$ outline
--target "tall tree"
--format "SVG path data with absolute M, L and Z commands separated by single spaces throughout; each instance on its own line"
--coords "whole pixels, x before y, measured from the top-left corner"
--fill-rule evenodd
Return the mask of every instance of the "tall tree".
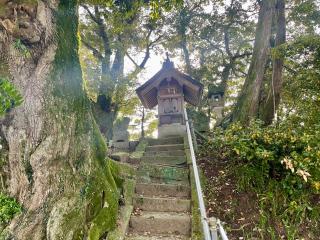
M 92 115 L 90 105 L 82 86 L 82 77 L 78 54 L 78 34 L 77 0 L 45 1 L 38 0 L 24 3 L 9 1 L 1 2 L 0 8 L 6 10 L 1 14 L 0 29 L 0 42 L 1 76 L 10 80 L 19 90 L 24 100 L 22 105 L 9 112 L 1 122 L 1 134 L 6 142 L 7 162 L 6 182 L 8 193 L 16 198 L 23 204 L 25 211 L 10 224 L 9 233 L 13 239 L 82 239 L 86 237 L 97 239 L 114 226 L 116 221 L 119 194 L 110 167 L 110 162 L 105 158 L 106 148 Z
M 85 12 L 85 18 L 81 25 L 81 37 L 83 46 L 87 48 L 93 55 L 100 66 L 101 75 L 96 79 L 91 79 L 91 82 L 98 82 L 96 92 L 97 97 L 93 104 L 94 114 L 100 129 L 107 139 L 112 139 L 112 133 L 113 123 L 120 109 L 127 99 L 123 97 L 130 87 L 134 87 L 134 81 L 136 76 L 144 67 L 150 57 L 150 51 L 152 47 L 159 39 L 159 37 L 152 39 L 155 25 L 153 20 L 142 11 L 144 4 L 140 1 L 119 1 L 114 4 L 107 6 L 103 4 L 96 5 L 84 4 L 81 5 Z M 140 63 L 137 63 L 130 54 L 130 49 L 136 46 L 139 50 L 144 51 L 144 55 Z M 124 67 L 125 57 L 132 61 L 135 67 L 133 71 L 125 76 L 124 71 Z
M 266 65 L 270 56 L 270 42 L 272 34 L 272 27 L 273 19 L 275 12 L 275 0 L 264 0 L 260 2 L 259 16 L 256 31 L 254 48 L 250 66 L 248 72 L 246 79 L 233 113 L 233 120 L 238 120 L 244 123 L 248 123 L 248 121 L 252 118 L 258 117 L 259 109 L 259 105 L 262 87 L 265 74 Z
M 267 124 L 271 124 L 273 120 L 276 115 L 276 112 L 279 106 L 280 100 L 280 95 L 282 87 L 283 77 L 283 68 L 284 62 L 282 56 L 278 56 L 274 55 L 272 63 L 272 75 L 270 79 L 269 77 L 269 82 L 267 91 L 266 95 L 266 99 L 261 100 L 261 109 L 259 115 L 262 120 Z M 286 30 L 285 7 L 285 0 L 278 0 L 276 3 L 276 9 L 274 18 L 275 20 L 275 28 L 276 30 L 274 44 L 274 49 L 285 43 L 286 39 Z

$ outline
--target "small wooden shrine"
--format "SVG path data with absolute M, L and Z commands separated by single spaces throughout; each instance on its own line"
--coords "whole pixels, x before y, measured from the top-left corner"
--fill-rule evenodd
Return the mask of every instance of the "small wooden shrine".
M 158 105 L 158 116 L 159 120 L 158 131 L 158 137 L 161 138 L 176 135 L 184 136 L 186 133 L 184 110 L 185 101 L 195 106 L 199 103 L 203 90 L 203 85 L 189 76 L 174 68 L 174 64 L 167 58 L 163 64 L 162 69 L 140 87 L 135 90 L 140 99 L 144 107 L 151 109 Z

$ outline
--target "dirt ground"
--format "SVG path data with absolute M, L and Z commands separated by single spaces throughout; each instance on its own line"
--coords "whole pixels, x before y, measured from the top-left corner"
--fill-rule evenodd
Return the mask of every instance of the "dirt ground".
M 236 182 L 237 172 L 236 167 L 232 165 L 232 163 L 225 159 L 219 159 L 211 157 L 198 157 L 200 167 L 205 176 L 205 185 L 203 190 L 206 197 L 207 207 L 207 214 L 209 217 L 214 216 L 221 220 L 230 240 L 255 240 L 266 239 L 266 229 L 259 229 L 260 214 L 258 205 L 259 203 L 258 197 L 255 193 L 249 192 L 238 191 Z M 307 220 L 297 228 L 300 237 L 294 240 L 316 240 L 320 239 L 319 234 L 320 234 L 319 229 L 320 222 Z M 281 218 L 277 221 L 271 219 L 267 219 L 273 223 L 279 237 L 275 237 L 275 239 L 287 239 L 283 224 L 281 222 Z M 315 195 L 311 202 L 314 207 L 320 204 L 320 195 Z
M 207 213 L 209 217 L 214 216 L 220 219 L 223 224 L 229 238 L 230 239 L 261 239 L 260 237 L 258 225 L 259 218 L 258 199 L 255 194 L 246 192 L 238 192 L 235 179 L 229 163 L 225 160 L 219 159 L 220 160 L 211 159 L 207 157 L 199 157 L 200 167 L 206 177 L 206 180 L 204 192 L 206 197 L 207 205 Z

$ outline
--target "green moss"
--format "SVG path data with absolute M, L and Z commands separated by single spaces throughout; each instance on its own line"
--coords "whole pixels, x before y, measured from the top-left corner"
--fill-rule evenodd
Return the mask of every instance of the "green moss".
M 143 155 L 147 146 L 148 146 L 148 144 L 147 140 L 143 139 L 145 140 L 141 140 L 137 146 L 134 152 L 132 154 L 131 152 L 130 158 L 135 159 L 140 159 Z
M 185 168 L 174 167 L 164 166 L 158 166 L 141 163 L 138 174 L 139 177 L 147 177 L 162 178 L 165 180 L 163 181 L 172 180 L 177 180 L 188 181 L 188 176 L 189 170 Z
M 127 179 L 126 179 L 123 186 L 123 193 L 125 201 L 125 204 L 129 204 L 130 205 L 132 204 L 132 200 L 135 192 L 136 181 L 135 180 Z
M 97 240 L 107 232 L 115 228 L 118 211 L 118 203 L 120 196 L 119 188 L 122 188 L 122 180 L 118 175 L 119 169 L 111 164 L 111 160 L 105 158 L 107 150 L 105 142 L 93 118 L 89 101 L 84 92 L 82 84 L 82 76 L 78 53 L 79 42 L 78 35 L 78 27 L 77 0 L 61 0 L 56 14 L 57 24 L 57 36 L 58 48 L 56 52 L 54 63 L 54 68 L 50 76 L 50 81 L 48 81 L 48 90 L 53 92 L 48 94 L 54 97 L 53 101 L 48 101 L 48 107 L 52 115 L 48 119 L 53 119 L 60 124 L 62 134 L 66 133 L 69 137 L 69 125 L 64 123 L 71 121 L 74 116 L 76 121 L 75 131 L 71 141 L 72 146 L 70 150 L 67 162 L 73 162 L 79 172 L 76 174 L 68 174 L 68 170 L 64 170 L 66 174 L 62 178 L 75 184 L 78 189 L 76 201 L 78 208 L 64 215 L 61 221 L 67 223 L 61 230 L 67 237 L 71 232 L 74 239 L 83 239 L 87 234 L 89 239 Z M 75 189 L 65 189 L 66 182 L 62 182 L 62 192 L 75 191 Z M 86 140 L 89 146 L 83 146 Z M 71 166 L 65 166 L 69 169 Z
M 196 188 L 193 171 L 191 156 L 187 137 L 184 137 L 184 139 L 185 153 L 187 158 L 187 162 L 189 165 L 190 177 L 191 193 L 192 209 L 191 207 L 192 219 L 192 235 L 191 239 L 195 240 L 199 240 L 204 239 L 204 238 L 202 230 L 201 218 L 199 209 L 199 205 Z M 203 179 L 202 178 L 204 177 L 200 177 L 201 179 L 200 178 L 201 182 Z
M 191 189 L 192 209 L 191 208 L 192 216 L 192 239 L 197 240 L 204 239 L 203 235 L 202 230 L 201 218 L 199 210 L 199 205 L 194 177 L 192 166 L 190 166 L 190 175 Z
M 132 165 L 125 163 L 115 161 L 111 160 L 110 161 L 110 166 L 113 170 L 114 174 L 121 176 L 123 178 L 132 178 L 136 175 L 136 171 L 134 167 L 132 167 Z
M 115 240 L 124 239 L 129 223 L 131 215 L 133 210 L 133 206 L 131 205 L 126 205 L 120 209 L 120 216 L 119 221 L 120 223 L 118 227 L 113 231 L 108 234 L 108 240 Z
M 125 205 L 120 208 L 120 212 L 118 220 L 119 223 L 116 229 L 112 231 L 108 234 L 108 239 L 112 240 L 116 240 L 123 239 L 124 237 L 129 224 L 130 217 L 133 210 L 132 201 L 135 190 L 136 180 L 134 179 L 129 179 L 135 177 L 136 171 L 133 167 L 127 164 L 113 161 L 111 161 L 112 165 L 117 166 L 116 168 L 118 169 L 118 174 L 122 177 L 124 177 L 124 181 L 122 186 L 123 188 L 122 189 L 124 200 Z

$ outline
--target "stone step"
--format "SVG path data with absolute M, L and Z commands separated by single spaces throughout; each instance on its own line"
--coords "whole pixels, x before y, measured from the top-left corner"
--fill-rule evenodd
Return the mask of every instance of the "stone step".
M 181 137 L 171 137 L 169 138 L 165 138 L 153 139 L 149 139 L 147 140 L 150 146 L 156 145 L 160 145 L 175 144 L 182 144 L 184 143 L 184 139 Z
M 159 151 L 171 151 L 180 150 L 184 150 L 184 144 L 169 144 L 167 145 L 156 145 L 148 146 L 146 147 L 146 151 L 158 152 Z
M 144 153 L 144 156 L 185 156 L 185 151 L 183 150 L 174 150 L 172 151 L 149 151 Z
M 152 235 L 147 233 L 143 233 L 143 235 L 138 233 L 128 233 L 126 237 L 125 236 L 125 240 L 190 240 L 190 237 L 182 235 L 169 235 L 165 234 L 157 235 Z
M 184 164 L 187 162 L 185 156 L 143 156 L 142 158 L 141 156 L 141 161 L 146 163 L 155 164 L 159 164 L 174 165 L 179 165 Z
M 143 233 L 148 232 L 154 234 L 178 234 L 185 235 L 189 236 L 191 231 L 191 220 L 190 215 L 186 213 L 154 212 L 142 212 L 142 215 L 138 216 L 132 215 L 130 221 L 130 227 L 132 228 L 132 232 L 137 233 Z
M 158 178 L 147 176 L 138 176 L 137 181 L 138 183 L 151 184 L 162 184 L 178 185 L 189 186 L 189 179 L 184 179 L 178 180 L 167 178 Z
M 138 208 L 144 210 L 142 211 L 163 212 L 190 212 L 190 204 L 191 206 L 190 200 L 186 199 L 183 199 L 175 197 L 154 197 L 142 196 L 136 195 L 133 199 L 133 204 L 135 208 Z
M 165 181 L 167 180 L 188 181 L 189 177 L 189 169 L 186 167 L 181 167 L 175 166 L 175 167 L 164 165 L 157 165 L 151 164 L 141 163 L 137 171 L 137 176 L 139 180 L 142 179 L 142 181 L 152 181 L 152 178 L 161 179 L 163 179 L 163 182 L 167 182 Z
M 187 184 L 189 183 L 187 182 L 184 184 L 176 184 L 173 180 L 171 184 L 147 183 L 137 183 L 136 186 L 135 190 L 137 195 L 152 196 L 160 196 L 179 197 L 183 197 L 187 198 L 190 197 L 190 188 Z

